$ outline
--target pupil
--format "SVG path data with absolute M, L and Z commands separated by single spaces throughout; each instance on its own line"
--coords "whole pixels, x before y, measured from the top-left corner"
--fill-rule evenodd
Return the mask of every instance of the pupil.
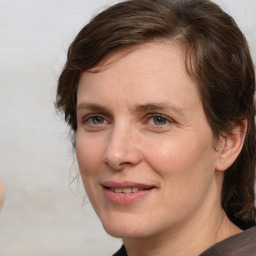
M 103 118 L 99 116 L 98 117 L 94 117 L 93 122 L 94 124 L 98 124 L 103 122 Z
M 155 117 L 155 124 L 160 125 L 164 125 L 166 122 L 165 118 L 161 117 Z

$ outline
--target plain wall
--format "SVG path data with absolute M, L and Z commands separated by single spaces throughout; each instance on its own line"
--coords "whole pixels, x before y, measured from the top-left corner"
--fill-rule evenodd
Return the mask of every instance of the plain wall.
M 103 9 L 102 7 L 117 1 L 97 0 L 54 0 L 35 1 L 31 0 L 12 0 L 8 1 L 0 0 L 0 123 L 0 173 L 3 177 L 7 185 L 7 192 L 5 204 L 0 215 L 0 256 L 68 256 L 72 255 L 81 256 L 105 256 L 110 255 L 121 246 L 121 240 L 112 238 L 106 234 L 96 216 L 88 203 L 83 203 L 84 192 L 81 184 L 77 187 L 75 181 L 70 185 L 73 176 L 78 172 L 68 136 L 68 129 L 54 109 L 54 102 L 57 79 L 65 60 L 66 51 L 72 39 L 92 15 Z M 216 0 L 233 16 L 247 36 L 254 58 L 256 60 L 256 0 Z

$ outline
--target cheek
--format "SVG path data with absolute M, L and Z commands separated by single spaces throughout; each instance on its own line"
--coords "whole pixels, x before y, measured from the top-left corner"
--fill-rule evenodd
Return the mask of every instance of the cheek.
M 161 197 L 162 212 L 164 216 L 166 212 L 166 208 L 172 209 L 172 213 L 168 212 L 174 218 L 181 219 L 185 216 L 189 216 L 194 211 L 200 207 L 205 201 L 213 187 L 214 173 L 214 161 L 212 161 L 212 153 L 206 145 L 198 145 L 198 148 L 193 145 L 185 145 L 189 143 L 174 142 L 166 144 L 162 143 L 161 148 L 155 147 L 151 147 L 150 154 L 148 158 L 148 162 L 151 167 L 161 177 L 162 183 Z
M 103 154 L 103 150 L 104 148 L 101 142 L 86 136 L 82 135 L 78 133 L 76 139 L 76 152 L 78 164 L 81 176 L 86 193 L 90 201 L 97 212 L 97 198 L 99 186 L 98 185 L 98 179 L 102 164 Z
M 147 161 L 153 170 L 155 170 L 162 179 L 167 189 L 171 189 L 173 193 L 181 194 L 185 195 L 186 193 L 189 195 L 191 191 L 197 193 L 201 189 L 205 189 L 206 183 L 209 183 L 214 174 L 214 170 L 216 154 L 214 150 L 211 146 L 211 140 L 204 142 L 198 138 L 197 140 L 196 137 L 188 139 L 184 138 L 176 138 L 164 141 L 160 143 L 152 145 L 148 148 L 146 155 L 147 155 Z
M 90 138 L 90 137 L 84 135 L 80 135 L 79 132 L 76 137 L 76 151 L 77 159 L 80 171 L 82 178 L 86 177 L 88 178 L 92 177 L 97 174 L 100 168 L 101 162 L 102 164 L 103 156 L 104 152 L 103 151 L 104 148 L 100 140 Z
M 148 164 L 162 176 L 162 175 L 166 176 L 166 175 L 178 173 L 181 174 L 184 170 L 184 168 L 190 164 L 191 160 L 191 153 L 188 152 L 188 146 L 185 147 L 185 143 L 181 140 L 177 140 L 176 138 L 170 138 L 172 139 L 167 139 L 157 143 L 151 143 L 150 145 L 144 146 L 145 150 L 144 155 Z

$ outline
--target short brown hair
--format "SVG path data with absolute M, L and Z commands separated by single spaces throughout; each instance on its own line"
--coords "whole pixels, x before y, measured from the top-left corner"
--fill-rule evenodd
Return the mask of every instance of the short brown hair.
M 229 133 L 243 120 L 248 120 L 248 127 L 243 149 L 234 163 L 225 173 L 222 194 L 222 205 L 229 218 L 237 225 L 244 229 L 254 225 L 256 212 L 254 203 L 255 197 L 254 187 L 255 181 L 255 125 L 254 121 L 255 111 L 254 99 L 255 81 L 254 68 L 246 40 L 234 20 L 217 5 L 209 0 L 129 0 L 117 4 L 105 10 L 92 19 L 79 33 L 69 48 L 67 56 L 67 61 L 58 81 L 56 107 L 65 113 L 65 119 L 75 134 L 77 127 L 76 113 L 77 89 L 81 72 L 94 68 L 109 52 L 122 47 L 136 45 L 155 40 L 167 40 L 180 44 L 186 51 L 186 62 L 188 72 L 191 78 L 195 80 L 199 90 L 205 113 L 216 140 L 225 133 Z

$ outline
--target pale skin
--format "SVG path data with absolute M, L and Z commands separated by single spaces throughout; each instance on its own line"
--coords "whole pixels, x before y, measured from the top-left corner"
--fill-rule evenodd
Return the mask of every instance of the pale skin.
M 110 235 L 123 238 L 129 256 L 172 256 L 197 256 L 213 244 L 242 231 L 231 223 L 221 207 L 221 190 L 224 172 L 235 160 L 242 148 L 246 126 L 246 120 L 233 133 L 218 141 L 217 149 L 213 145 L 214 137 L 205 115 L 197 88 L 186 72 L 182 48 L 169 42 L 153 42 L 111 53 L 96 69 L 106 67 L 96 73 L 84 72 L 80 78 L 77 96 L 77 117 L 78 125 L 76 137 L 76 148 L 77 158 L 83 182 L 88 196 L 105 229 Z M 131 186 L 136 188 L 138 183 L 148 187 L 146 194 L 133 201 Z M 125 188 L 127 193 L 120 193 L 120 187 Z M 129 53 L 124 54 L 128 49 Z

